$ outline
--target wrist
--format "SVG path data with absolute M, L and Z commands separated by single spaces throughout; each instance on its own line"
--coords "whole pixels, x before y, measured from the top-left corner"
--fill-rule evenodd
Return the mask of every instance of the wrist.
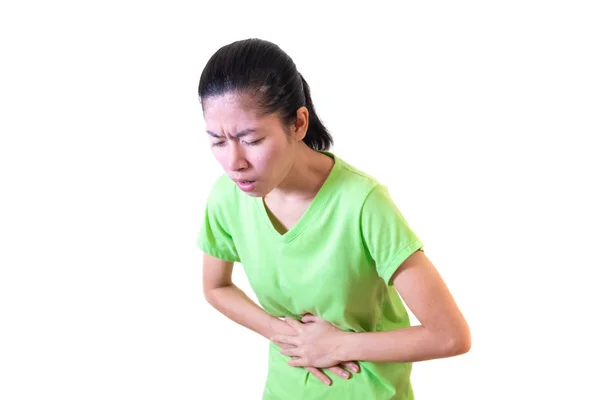
M 336 339 L 335 354 L 336 359 L 343 361 L 358 361 L 353 358 L 355 352 L 353 351 L 356 344 L 355 340 L 358 333 L 342 331 Z
M 269 339 L 274 336 L 282 334 L 285 335 L 296 335 L 295 330 L 291 327 L 284 321 L 276 317 L 272 316 L 269 322 L 269 331 L 265 337 Z

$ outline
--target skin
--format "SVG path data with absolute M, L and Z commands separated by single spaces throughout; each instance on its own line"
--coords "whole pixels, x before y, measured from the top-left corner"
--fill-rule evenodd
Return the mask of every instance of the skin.
M 393 283 L 402 298 L 419 321 L 420 325 L 384 332 L 355 333 L 342 331 L 317 316 L 306 314 L 301 321 L 272 319 L 260 308 L 249 300 L 242 300 L 231 280 L 230 264 L 205 256 L 205 263 L 222 268 L 206 268 L 213 275 L 222 270 L 222 277 L 209 276 L 205 277 L 205 294 L 210 302 L 231 318 L 260 333 L 280 346 L 282 354 L 292 357 L 288 365 L 306 368 L 325 382 L 329 382 L 317 368 L 329 368 L 354 360 L 381 362 L 411 362 L 455 356 L 469 351 L 471 344 L 470 329 L 437 269 L 423 251 L 417 251 L 400 265 L 393 277 Z M 263 198 L 274 224 L 283 233 L 297 222 L 316 194 L 332 168 L 333 162 L 330 158 L 309 148 L 302 142 L 308 127 L 308 111 L 304 106 L 298 109 L 296 123 L 283 127 L 277 114 L 262 116 L 252 109 L 252 99 L 235 93 L 228 94 L 207 99 L 203 103 L 205 121 L 214 157 L 233 180 L 256 180 L 256 187 L 248 195 Z M 221 289 L 221 299 L 230 296 L 227 302 L 218 300 L 216 289 Z

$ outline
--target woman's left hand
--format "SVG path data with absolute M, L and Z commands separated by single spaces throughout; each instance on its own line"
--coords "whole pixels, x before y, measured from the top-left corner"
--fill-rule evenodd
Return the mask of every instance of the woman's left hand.
M 297 336 L 277 335 L 270 339 L 278 345 L 285 344 L 293 345 L 294 347 L 282 349 L 281 354 L 292 357 L 288 364 L 289 366 L 305 367 L 328 368 L 349 360 L 342 360 L 339 355 L 340 339 L 348 333 L 338 329 L 328 322 L 318 317 L 311 314 L 305 314 L 300 322 L 286 317 L 285 321 L 296 331 Z

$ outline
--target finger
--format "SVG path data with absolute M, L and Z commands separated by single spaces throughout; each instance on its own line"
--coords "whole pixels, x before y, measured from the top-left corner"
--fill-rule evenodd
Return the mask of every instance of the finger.
M 337 366 L 328 368 L 326 369 L 328 370 L 336 375 L 342 377 L 340 378 L 348 379 L 351 377 L 350 376 L 349 372 L 340 367 Z
M 299 356 L 299 350 L 296 348 L 295 347 L 291 348 L 281 349 L 280 352 L 283 356 L 284 355 L 292 357 Z
M 356 373 L 358 373 L 360 370 L 358 363 L 354 362 L 342 362 L 341 365 L 350 370 Z
M 297 346 L 299 344 L 299 340 L 298 338 L 294 336 L 281 335 L 277 335 L 270 338 L 271 341 L 280 344 L 285 344 Z
M 303 367 L 307 366 L 305 360 L 302 359 L 298 357 L 295 358 L 290 360 L 289 360 L 287 364 L 290 366 L 297 367 Z
M 320 370 L 316 368 L 312 367 L 306 367 L 307 370 L 321 381 L 326 385 L 331 385 L 331 382 L 329 378 Z
M 316 322 L 320 319 L 318 317 L 311 314 L 306 314 L 308 315 L 302 316 L 304 317 L 300 320 L 304 323 L 309 323 Z
M 292 318 L 285 318 L 285 322 L 292 327 L 298 332 L 302 332 L 303 331 L 302 326 L 303 324 L 300 322 Z

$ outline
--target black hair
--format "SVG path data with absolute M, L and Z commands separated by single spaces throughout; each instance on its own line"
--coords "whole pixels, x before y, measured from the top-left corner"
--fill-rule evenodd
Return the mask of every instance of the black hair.
M 308 109 L 309 115 L 308 130 L 303 141 L 311 148 L 315 150 L 328 150 L 333 143 L 332 137 L 317 115 L 311 97 L 309 85 L 298 71 L 294 62 L 281 48 L 273 43 L 260 39 L 252 38 L 231 43 L 220 48 L 210 58 L 201 74 L 198 91 L 201 102 L 212 96 L 216 96 L 231 92 L 250 95 L 256 103 L 257 110 L 264 114 L 278 113 L 284 126 L 288 126 L 296 122 L 297 110 L 304 105 Z

